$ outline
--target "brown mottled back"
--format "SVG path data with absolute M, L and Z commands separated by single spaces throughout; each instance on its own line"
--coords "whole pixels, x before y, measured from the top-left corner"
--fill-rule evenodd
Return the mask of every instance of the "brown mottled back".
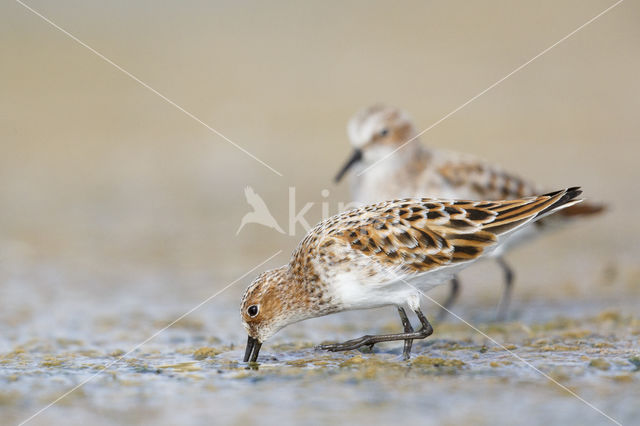
M 580 193 L 576 188 L 541 196 L 507 201 L 441 201 L 429 199 L 408 199 L 385 202 L 346 212 L 322 223 L 309 235 L 314 235 L 315 241 L 306 240 L 301 244 L 308 249 L 307 255 L 313 256 L 317 251 L 329 250 L 335 244 L 342 246 L 346 243 L 349 248 L 389 267 L 396 267 L 407 273 L 420 273 L 443 266 L 471 260 L 480 256 L 486 248 L 496 243 L 499 236 L 561 205 L 578 202 L 574 198 Z

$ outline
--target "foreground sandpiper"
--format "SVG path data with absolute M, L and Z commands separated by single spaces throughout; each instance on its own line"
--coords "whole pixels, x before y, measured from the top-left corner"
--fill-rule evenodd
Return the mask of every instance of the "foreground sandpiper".
M 420 295 L 446 281 L 463 268 L 501 248 L 511 239 L 530 228 L 534 221 L 560 210 L 569 208 L 579 202 L 580 188 L 570 188 L 539 196 L 507 201 L 453 201 L 415 198 L 383 202 L 344 212 L 321 222 L 308 233 L 298 246 L 287 265 L 263 273 L 257 277 L 244 293 L 241 304 L 242 322 L 249 336 L 243 361 L 256 362 L 262 343 L 285 326 L 303 320 L 347 310 L 366 309 L 392 305 L 397 307 L 405 333 L 366 336 L 339 344 L 319 346 L 323 349 L 333 351 L 348 350 L 385 341 L 404 340 L 403 358 L 409 359 L 413 339 L 424 339 L 434 331 L 420 308 Z M 408 306 L 420 319 L 421 329 L 414 331 L 403 307 Z
M 339 181 L 352 168 L 351 184 L 354 201 L 365 205 L 384 200 L 411 197 L 423 197 L 478 200 L 513 199 L 532 196 L 549 191 L 499 167 L 469 155 L 446 151 L 424 146 L 417 140 L 417 132 L 407 113 L 399 109 L 382 105 L 375 105 L 359 112 L 348 123 L 348 135 L 354 151 L 334 180 Z M 574 219 L 599 213 L 603 206 L 586 203 L 577 206 L 563 210 L 561 214 L 542 222 L 528 232 L 519 234 L 519 238 L 510 240 L 510 244 L 492 253 L 504 271 L 505 285 L 498 311 L 498 319 L 505 319 L 513 285 L 514 274 L 502 256 L 510 248 L 535 237 L 549 230 L 556 229 Z M 459 294 L 459 281 L 453 276 L 451 292 L 438 317 L 443 318 Z

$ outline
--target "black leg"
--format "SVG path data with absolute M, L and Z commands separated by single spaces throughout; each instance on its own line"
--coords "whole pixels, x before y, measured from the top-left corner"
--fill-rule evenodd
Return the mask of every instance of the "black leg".
M 502 321 L 506 319 L 512 291 L 514 278 L 514 273 L 510 266 L 506 262 L 503 258 L 498 258 L 497 260 L 504 272 L 505 281 L 505 285 L 502 297 L 498 307 L 497 320 Z
M 442 306 L 438 314 L 437 318 L 440 322 L 445 319 L 451 307 L 455 302 L 459 294 L 460 289 L 460 285 L 457 276 L 454 276 L 451 281 L 450 288 L 450 293 L 448 297 Z
M 407 347 L 406 340 L 423 339 L 429 336 L 433 333 L 433 329 L 431 325 L 420 309 L 416 309 L 415 312 L 419 319 L 422 325 L 421 329 L 417 331 L 412 331 L 403 333 L 379 335 L 366 335 L 359 338 L 336 344 L 322 345 L 318 346 L 317 349 L 332 351 L 340 351 L 356 349 L 362 346 L 371 346 L 377 343 L 390 341 L 405 340 L 405 352 Z M 408 357 L 411 352 L 406 352 L 402 354 Z
M 430 323 L 426 317 L 418 307 L 414 312 L 418 317 L 422 325 L 421 331 L 422 330 L 426 331 L 426 336 L 424 337 L 427 337 L 433 333 L 433 328 Z
M 412 333 L 414 330 L 407 316 L 405 311 L 403 307 L 398 307 L 398 312 L 401 318 L 401 319 L 405 333 Z M 403 355 L 403 359 L 406 360 L 410 359 L 410 354 L 412 346 L 413 339 L 405 339 L 404 342 Z

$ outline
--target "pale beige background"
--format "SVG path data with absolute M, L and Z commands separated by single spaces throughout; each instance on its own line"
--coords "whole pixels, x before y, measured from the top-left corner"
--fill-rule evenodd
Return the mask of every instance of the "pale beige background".
M 241 218 L 248 210 L 242 189 L 250 184 L 266 201 L 284 227 L 287 220 L 288 186 L 296 186 L 298 203 L 317 202 L 306 217 L 312 224 L 320 218 L 321 189 L 330 189 L 331 210 L 349 197 L 347 185 L 333 186 L 331 179 L 348 152 L 345 122 L 358 108 L 381 100 L 407 109 L 421 128 L 425 128 L 606 8 L 610 1 L 525 2 L 403 2 L 394 6 L 363 1 L 337 4 L 190 2 L 185 4 L 53 2 L 29 3 L 48 17 L 284 174 L 276 175 L 20 6 L 10 2 L 2 5 L 0 137 L 4 153 L 0 158 L 0 211 L 5 245 L 15 243 L 41 256 L 102 265 L 111 260 L 133 264 L 161 262 L 240 272 L 279 249 L 290 252 L 302 235 L 288 238 L 254 224 L 235 236 Z M 578 261 L 582 252 L 596 253 L 601 262 L 635 264 L 639 252 L 637 167 L 640 94 L 638 45 L 640 36 L 638 4 L 627 2 L 584 29 L 423 136 L 423 143 L 484 156 L 552 188 L 580 184 L 588 197 L 612 204 L 609 214 L 520 252 L 521 268 L 533 272 L 526 259 L 556 245 L 576 250 L 564 259 L 572 268 L 595 267 Z

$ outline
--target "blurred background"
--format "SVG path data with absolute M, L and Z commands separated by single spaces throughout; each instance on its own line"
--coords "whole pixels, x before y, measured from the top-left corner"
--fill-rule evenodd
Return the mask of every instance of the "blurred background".
M 97 2 L 29 0 L 27 4 L 278 171 L 279 176 L 14 1 L 0 4 L 0 302 L 0 352 L 10 353 L 21 345 L 36 355 L 25 364 L 43 368 L 37 350 L 57 352 L 60 339 L 75 339 L 78 345 L 102 351 L 125 350 L 236 279 L 238 283 L 193 314 L 156 349 L 161 352 L 191 332 L 241 346 L 245 339 L 237 311 L 241 293 L 259 271 L 284 264 L 305 232 L 300 226 L 293 237 L 252 223 L 236 235 L 242 217 L 252 209 L 245 201 L 244 188 L 249 185 L 263 198 L 282 227 L 287 228 L 290 186 L 296 188 L 296 211 L 313 201 L 305 219 L 312 225 L 321 218 L 323 201 L 336 214 L 339 202 L 349 201 L 348 184 L 334 185 L 332 179 L 350 151 L 345 122 L 359 109 L 379 101 L 407 109 L 421 131 L 614 3 L 602 0 L 515 2 L 358 1 L 305 3 L 280 1 Z M 636 310 L 640 296 L 640 225 L 637 220 L 640 88 L 640 5 L 629 0 L 612 10 L 423 135 L 420 142 L 436 147 L 473 153 L 553 189 L 580 184 L 587 198 L 609 204 L 607 214 L 532 243 L 509 256 L 517 274 L 512 314 L 525 321 L 562 314 L 581 315 L 612 308 Z M 472 319 L 490 318 L 501 291 L 499 268 L 487 262 L 462 275 L 464 286 L 457 312 Z M 57 385 L 39 376 L 0 395 L 17 422 L 78 381 L 78 376 L 59 373 Z M 278 341 L 289 341 L 301 335 L 313 340 L 315 329 L 345 318 L 375 329 L 375 312 L 306 322 L 282 333 Z M 63 408 L 53 408 L 38 421 L 73 420 Z M 279 250 L 284 252 L 246 277 L 241 276 Z M 352 333 L 320 334 L 323 339 L 350 338 Z M 386 321 L 395 320 L 393 311 L 379 311 Z M 131 421 L 114 414 L 105 421 Z

